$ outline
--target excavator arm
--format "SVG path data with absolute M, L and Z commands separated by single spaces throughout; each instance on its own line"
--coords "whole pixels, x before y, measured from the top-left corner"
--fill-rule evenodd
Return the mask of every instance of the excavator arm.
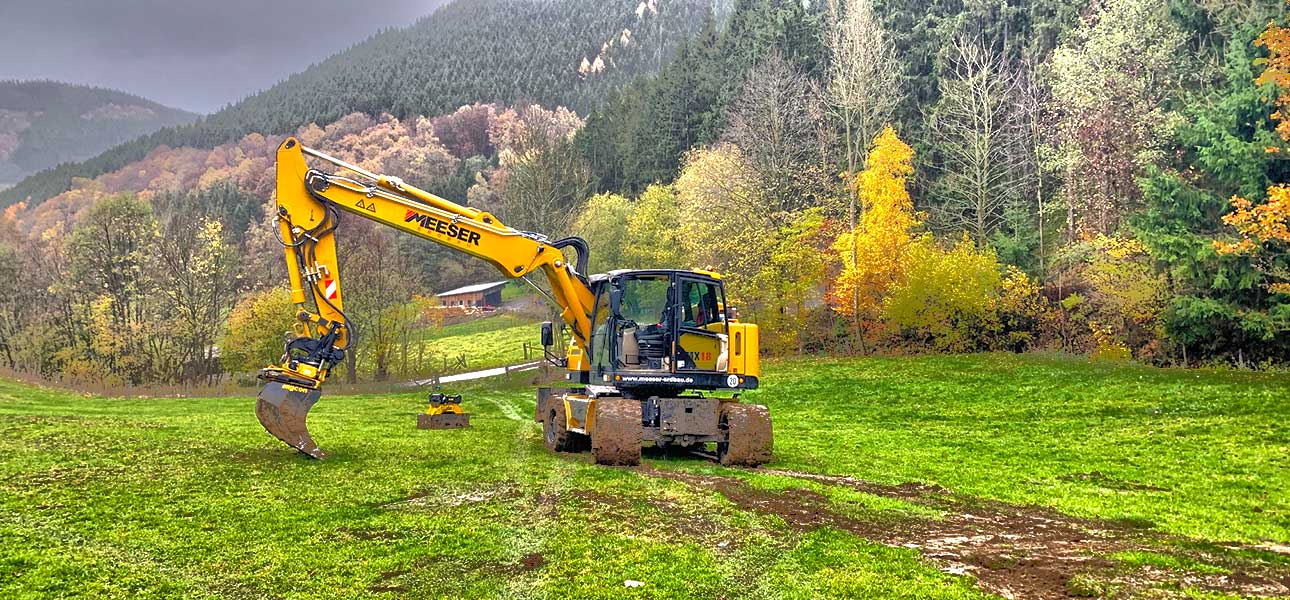
M 259 375 L 266 382 L 257 400 L 257 417 L 267 430 L 287 444 L 316 459 L 326 456 L 308 434 L 306 415 L 321 396 L 321 388 L 331 369 L 342 361 L 355 336 L 354 325 L 346 318 L 335 234 L 342 212 L 359 216 L 486 260 L 508 278 L 524 277 L 538 270 L 543 273 L 573 335 L 573 343 L 585 352 L 591 333 L 591 315 L 594 299 L 584 275 L 587 253 L 586 243 L 578 237 L 552 241 L 539 234 L 519 231 L 503 224 L 490 213 L 457 204 L 402 182 L 399 178 L 376 174 L 300 144 L 296 138 L 288 138 L 278 147 L 276 184 L 278 237 L 283 246 L 298 323 L 281 364 L 265 367 Z M 310 168 L 304 157 L 311 156 L 342 170 L 336 174 Z M 577 265 L 569 265 L 562 250 L 569 246 L 577 252 Z

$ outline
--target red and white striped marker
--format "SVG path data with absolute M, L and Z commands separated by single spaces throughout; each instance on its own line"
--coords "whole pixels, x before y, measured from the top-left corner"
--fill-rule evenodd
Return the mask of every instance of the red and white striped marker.
M 336 280 L 331 279 L 324 280 L 325 297 L 330 300 L 332 299 L 336 299 L 338 294 L 338 285 Z

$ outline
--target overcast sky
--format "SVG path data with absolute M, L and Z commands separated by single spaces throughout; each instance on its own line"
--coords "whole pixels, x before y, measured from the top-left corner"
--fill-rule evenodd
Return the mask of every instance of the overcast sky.
M 384 27 L 409 25 L 447 0 L 0 0 L 0 79 L 49 79 L 121 89 L 177 108 L 206 113 L 266 87 L 367 37 Z

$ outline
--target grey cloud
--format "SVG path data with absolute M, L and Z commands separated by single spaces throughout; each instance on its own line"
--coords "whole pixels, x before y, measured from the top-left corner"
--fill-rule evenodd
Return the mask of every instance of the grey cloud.
M 204 2 L 153 0 L 0 0 L 0 79 L 52 79 L 117 88 L 167 104 L 200 112 L 209 112 L 256 91 L 372 35 L 381 28 L 409 25 L 447 0 L 212 0 Z

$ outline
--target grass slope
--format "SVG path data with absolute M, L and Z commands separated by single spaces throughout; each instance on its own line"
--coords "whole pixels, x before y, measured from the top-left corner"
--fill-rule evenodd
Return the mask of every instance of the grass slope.
M 916 523 L 938 528 L 997 500 L 1052 507 L 1084 517 L 1128 521 L 1136 536 L 1166 535 L 1175 545 L 1104 553 L 1117 572 L 1178 573 L 1150 594 L 1230 597 L 1196 587 L 1206 574 L 1256 570 L 1290 581 L 1290 558 L 1253 545 L 1290 542 L 1285 376 L 1204 373 L 1090 365 L 1073 360 L 990 355 L 934 358 L 797 361 L 769 364 L 757 400 L 769 404 L 776 419 L 776 460 L 761 472 L 727 469 L 696 459 L 650 455 L 640 469 L 598 468 L 585 455 L 557 456 L 543 450 L 530 392 L 518 376 L 466 393 L 474 424 L 469 430 L 430 432 L 412 428 L 421 401 L 415 395 L 325 397 L 312 414 L 311 429 L 333 458 L 325 462 L 305 461 L 260 430 L 247 399 L 102 399 L 0 381 L 0 598 L 147 597 L 311 598 L 352 597 L 983 598 L 986 592 L 913 549 L 883 545 Z M 1064 582 L 1079 594 L 1110 595 L 1117 578 Z M 887 494 L 906 481 L 945 486 L 926 497 Z M 950 511 L 923 500 L 953 495 L 967 499 Z M 1008 566 L 989 565 L 981 584 Z M 816 473 L 858 478 L 861 482 L 831 478 L 810 479 Z
M 486 317 L 439 327 L 431 327 L 422 331 L 420 339 L 412 343 L 409 352 L 409 373 L 427 375 L 434 374 L 443 375 L 525 363 L 524 345 L 526 341 L 535 346 L 540 343 L 540 324 L 521 316 L 509 313 L 500 313 Z M 369 377 L 374 368 L 370 353 L 359 356 L 359 372 L 365 377 Z M 456 361 L 463 354 L 466 358 L 466 365 L 463 369 Z M 397 365 L 402 356 L 394 358 Z

